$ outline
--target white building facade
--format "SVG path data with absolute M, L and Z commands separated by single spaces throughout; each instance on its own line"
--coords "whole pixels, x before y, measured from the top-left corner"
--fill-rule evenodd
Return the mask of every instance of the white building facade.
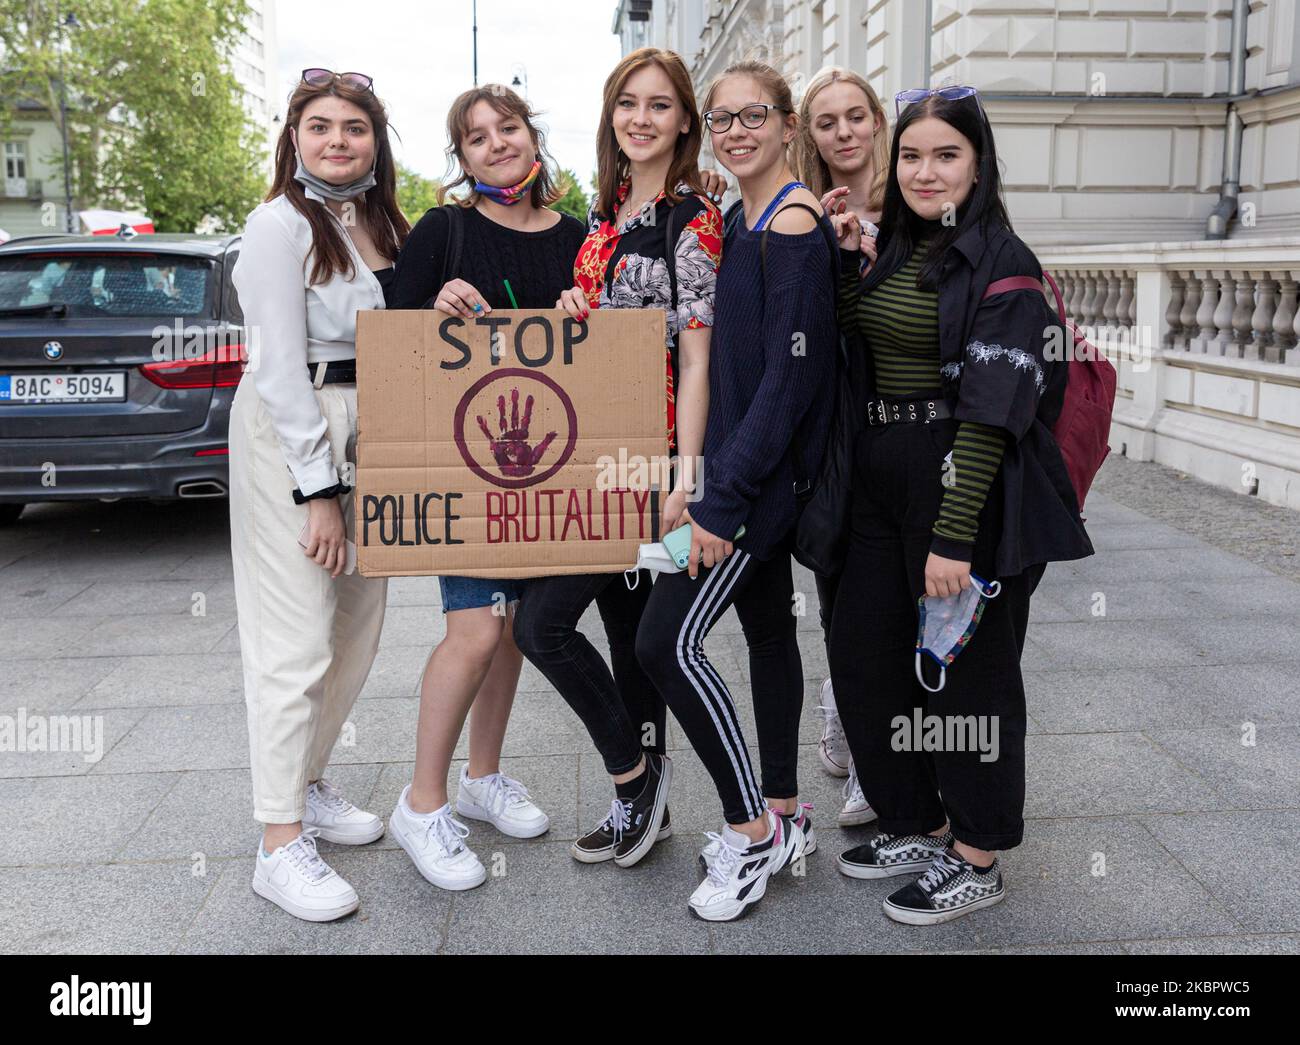
M 699 92 L 731 62 L 757 56 L 782 70 L 797 92 L 825 65 L 841 65 L 866 75 L 893 116 L 893 94 L 908 87 L 968 84 L 978 87 L 996 131 L 1009 207 L 1017 230 L 1061 283 L 1074 320 L 1125 344 L 1116 352 L 1121 378 L 1111 446 L 1137 460 L 1155 460 L 1267 500 L 1300 508 L 1300 339 L 1300 18 L 1291 0 L 621 0 L 613 22 L 626 51 L 644 43 L 674 49 L 685 58 Z M 1234 148 L 1240 156 L 1236 213 L 1210 239 L 1210 218 L 1235 170 Z

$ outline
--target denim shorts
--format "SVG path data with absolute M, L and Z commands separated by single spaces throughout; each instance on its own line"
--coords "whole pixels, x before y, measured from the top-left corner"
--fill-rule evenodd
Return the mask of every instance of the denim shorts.
M 501 603 L 502 595 L 506 604 L 518 602 L 522 594 L 523 582 L 518 580 L 474 578 L 454 576 L 439 577 L 443 613 L 453 611 L 494 606 Z

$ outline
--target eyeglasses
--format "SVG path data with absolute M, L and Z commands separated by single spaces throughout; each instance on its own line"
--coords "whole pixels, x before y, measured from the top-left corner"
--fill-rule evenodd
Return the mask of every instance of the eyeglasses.
M 724 133 L 730 129 L 734 118 L 739 118 L 742 125 L 748 129 L 757 129 L 765 123 L 771 110 L 775 110 L 789 114 L 790 110 L 770 103 L 754 103 L 735 113 L 721 109 L 711 109 L 704 114 L 704 122 L 710 131 L 716 133 Z
M 948 86 L 935 89 L 920 88 L 905 90 L 895 95 L 896 108 L 896 117 L 900 116 L 904 107 L 925 100 L 930 97 L 937 96 L 950 101 L 954 101 L 973 96 L 979 106 L 979 98 L 977 89 L 970 86 Z
M 368 75 L 357 72 L 336 73 L 330 70 L 322 68 L 309 68 L 302 71 L 302 82 L 312 86 L 321 86 L 337 80 L 360 90 L 373 90 L 373 79 Z

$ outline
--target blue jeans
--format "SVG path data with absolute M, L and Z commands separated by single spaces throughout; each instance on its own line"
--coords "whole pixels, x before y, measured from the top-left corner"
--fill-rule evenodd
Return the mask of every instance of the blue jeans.
M 444 613 L 458 610 L 478 608 L 513 603 L 520 599 L 524 582 L 518 580 L 490 579 L 449 576 L 439 578 L 442 605 Z

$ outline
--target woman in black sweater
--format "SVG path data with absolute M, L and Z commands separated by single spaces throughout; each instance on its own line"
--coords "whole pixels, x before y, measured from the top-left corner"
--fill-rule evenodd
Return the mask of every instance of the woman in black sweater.
M 460 185 L 470 187 L 465 197 L 427 212 L 412 232 L 399 257 L 387 305 L 397 309 L 432 308 L 471 320 L 499 308 L 550 308 L 572 281 L 572 264 L 585 235 L 581 223 L 548 207 L 558 196 L 543 140 L 526 102 L 504 86 L 490 85 L 464 92 L 453 105 L 448 118 L 448 152 L 454 178 L 440 191 L 441 200 Z M 480 860 L 462 842 L 469 831 L 452 816 L 447 781 L 452 755 L 472 704 L 468 763 L 461 771 L 455 811 L 487 822 L 513 837 L 534 837 L 548 830 L 549 818 L 531 802 L 523 785 L 500 772 L 499 757 L 523 659 L 512 639 L 512 612 L 521 590 L 519 581 L 440 577 L 447 632 L 429 658 L 422 679 L 415 768 L 412 783 L 401 793 L 389 827 L 425 878 L 444 889 L 468 889 L 483 883 L 486 875 Z

